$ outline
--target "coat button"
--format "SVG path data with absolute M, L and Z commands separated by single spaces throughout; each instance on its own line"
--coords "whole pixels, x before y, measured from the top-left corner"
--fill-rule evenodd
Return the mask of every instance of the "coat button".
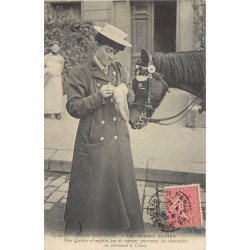
M 104 125 L 105 123 L 104 119 L 103 121 L 102 119 L 101 124 Z
M 114 118 L 112 119 L 114 122 L 118 120 L 117 119 L 116 117 L 112 117 Z
M 113 103 L 114 101 L 113 97 L 112 99 L 111 97 L 110 102 Z
M 114 136 L 114 140 L 117 140 L 119 138 L 116 136 Z
M 100 87 L 100 83 L 97 83 L 97 87 L 99 88 Z
M 104 137 L 100 137 L 100 141 L 104 141 Z

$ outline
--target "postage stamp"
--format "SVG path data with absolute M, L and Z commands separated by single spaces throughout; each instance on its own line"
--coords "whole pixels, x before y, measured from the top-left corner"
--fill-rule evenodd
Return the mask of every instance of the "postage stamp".
M 192 185 L 170 186 L 164 188 L 165 193 L 166 205 L 166 209 L 167 223 L 169 227 L 174 228 L 195 227 L 202 226 L 203 221 L 202 216 L 199 184 L 190 184 Z

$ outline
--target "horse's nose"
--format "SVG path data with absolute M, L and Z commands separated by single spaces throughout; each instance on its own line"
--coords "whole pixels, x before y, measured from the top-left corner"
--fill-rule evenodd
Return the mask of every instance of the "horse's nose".
M 134 128 L 137 129 L 141 129 L 143 126 L 144 122 L 141 120 L 138 121 L 138 122 L 134 124 Z
M 140 129 L 140 124 L 137 123 L 133 125 L 133 128 L 136 129 Z
M 132 129 L 137 129 L 135 127 L 135 123 L 134 123 L 130 120 L 129 119 L 129 123 Z
M 135 123 L 130 120 L 129 119 L 129 123 L 132 129 L 139 129 L 139 124 L 137 123 Z

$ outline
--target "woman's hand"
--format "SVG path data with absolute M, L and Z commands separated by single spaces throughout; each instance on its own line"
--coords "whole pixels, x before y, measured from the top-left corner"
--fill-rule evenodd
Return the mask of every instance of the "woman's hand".
M 100 92 L 103 98 L 106 98 L 112 95 L 113 95 L 114 91 L 114 86 L 109 84 L 105 85 L 104 84 L 100 90 Z

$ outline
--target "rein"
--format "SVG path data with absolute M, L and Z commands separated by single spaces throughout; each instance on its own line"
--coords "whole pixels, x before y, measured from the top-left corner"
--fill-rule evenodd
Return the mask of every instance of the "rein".
M 173 116 L 162 118 L 148 119 L 148 122 L 150 122 L 162 125 L 170 125 L 178 122 L 184 118 L 192 109 L 197 102 L 205 88 L 205 84 L 204 86 L 200 92 L 199 93 L 188 106 L 181 111 L 177 114 Z M 163 121 L 168 121 L 178 117 L 184 113 L 184 115 L 177 120 L 173 122 L 167 123 L 160 123 Z M 183 112 L 188 111 L 185 113 Z

